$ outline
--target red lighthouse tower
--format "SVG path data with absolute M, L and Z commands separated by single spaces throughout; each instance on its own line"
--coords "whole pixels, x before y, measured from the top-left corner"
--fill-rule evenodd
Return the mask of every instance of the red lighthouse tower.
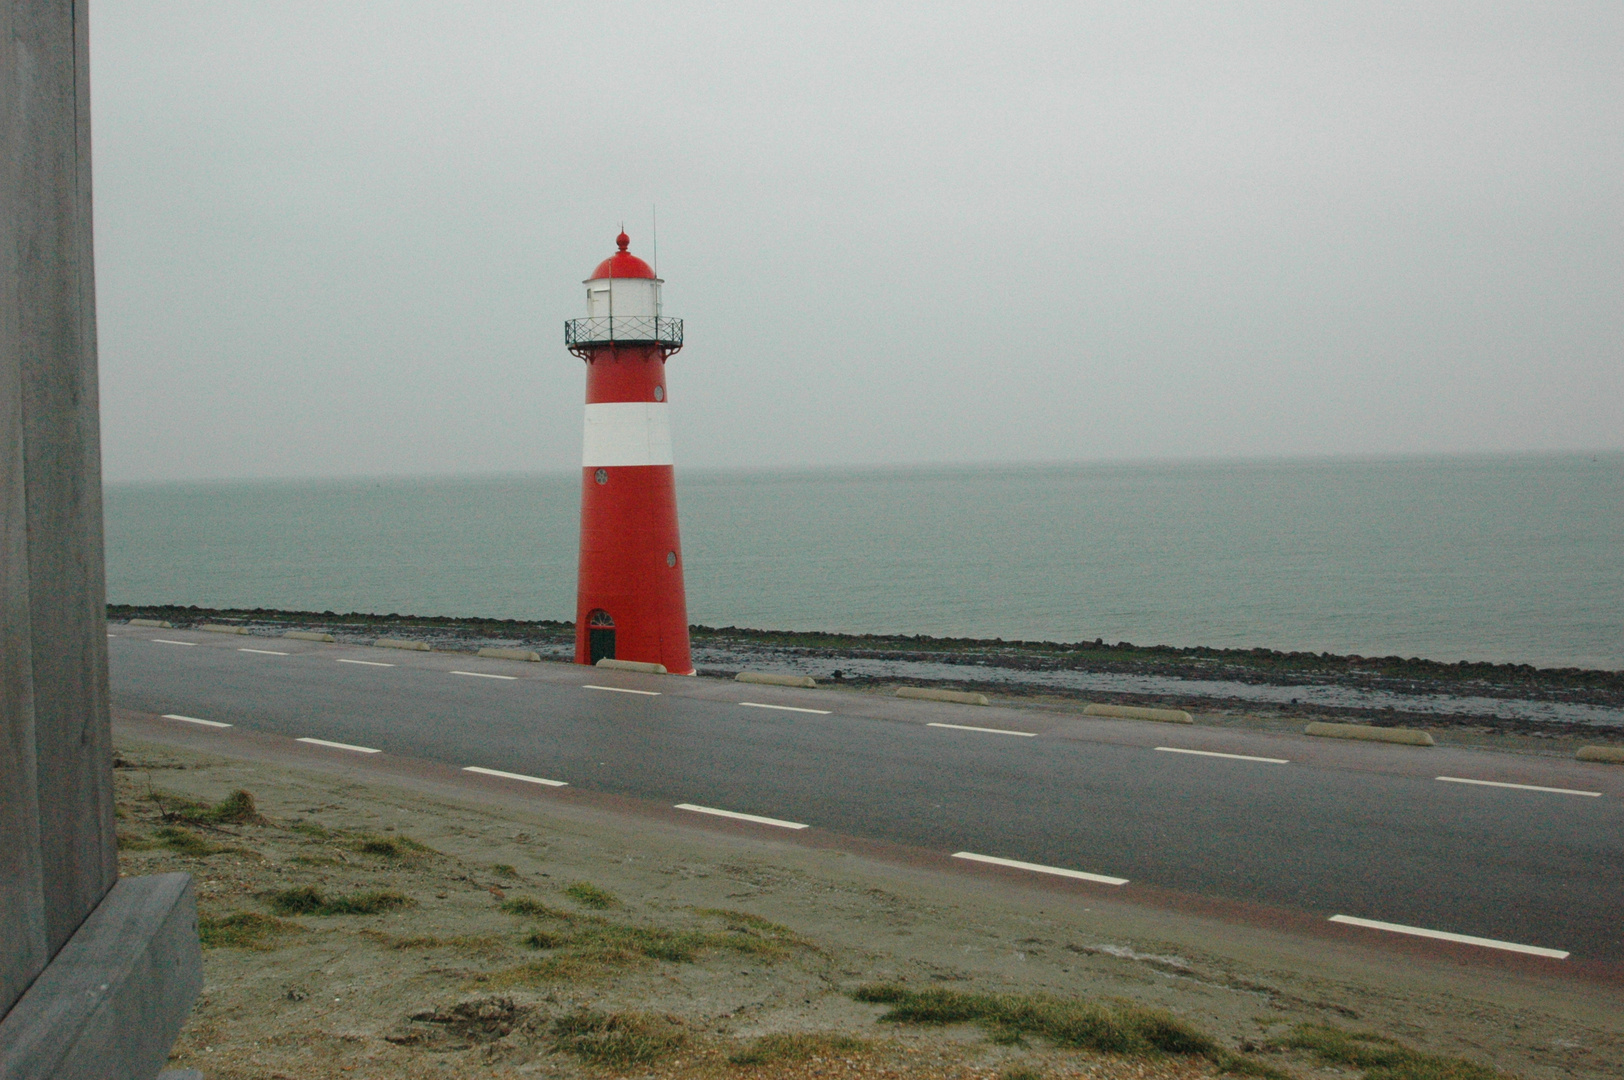
M 629 238 L 623 231 L 617 238 L 618 252 L 602 262 L 587 281 L 587 317 L 566 322 L 566 344 L 571 352 L 586 361 L 586 383 L 576 661 L 588 665 L 605 658 L 658 663 L 674 674 L 692 674 L 673 469 L 665 361 L 683 347 L 683 322 L 662 316 L 660 281 L 646 262 L 628 252 Z

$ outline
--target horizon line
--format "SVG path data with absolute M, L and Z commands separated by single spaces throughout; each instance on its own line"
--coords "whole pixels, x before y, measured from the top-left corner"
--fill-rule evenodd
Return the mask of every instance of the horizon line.
M 1274 454 L 1145 456 L 1072 459 L 1048 459 L 921 461 L 892 463 L 852 462 L 822 464 L 798 463 L 768 465 L 678 465 L 679 473 L 738 475 L 833 473 L 882 473 L 1175 466 L 1214 466 L 1387 464 L 1452 461 L 1624 457 L 1624 448 L 1481 450 Z M 141 485 L 456 480 L 486 480 L 575 476 L 578 468 L 549 468 L 396 472 L 250 474 L 112 478 L 103 480 L 103 488 Z

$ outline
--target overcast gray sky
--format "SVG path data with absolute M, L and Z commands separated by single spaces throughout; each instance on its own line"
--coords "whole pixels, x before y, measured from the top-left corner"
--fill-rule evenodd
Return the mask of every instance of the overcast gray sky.
M 581 281 L 608 252 L 623 218 L 637 252 L 651 258 L 650 206 L 657 204 L 668 313 L 687 318 L 688 347 L 670 363 L 678 468 L 1624 448 L 1624 3 L 1590 3 L 963 3 L 613 4 L 96 0 L 91 11 L 97 263 L 105 470 L 109 480 L 555 470 L 578 466 L 584 372 L 562 346 L 562 321 L 581 313 Z

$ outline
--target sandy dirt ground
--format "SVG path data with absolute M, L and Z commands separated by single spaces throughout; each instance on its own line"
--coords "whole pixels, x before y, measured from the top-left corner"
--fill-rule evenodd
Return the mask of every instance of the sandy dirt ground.
M 1220 1064 L 1271 1076 L 1358 1077 L 1366 1070 L 1284 1045 L 1313 1024 L 1382 1034 L 1410 1047 L 1532 1078 L 1624 1076 L 1624 991 L 1490 959 L 1380 949 L 1230 921 L 1124 905 L 1084 889 L 1040 889 L 995 876 L 948 873 L 845 851 L 793 845 L 740 828 L 689 826 L 471 778 L 466 783 L 320 759 L 273 762 L 225 740 L 215 748 L 128 721 L 116 726 L 122 873 L 187 871 L 196 879 L 207 985 L 175 1049 L 174 1063 L 219 1078 L 619 1076 L 698 1077 L 1189 1077 L 1217 1075 Z M 889 1006 L 854 999 L 857 988 L 880 983 L 907 992 L 997 993 L 1158 1009 L 1215 1040 L 1223 1054 L 1106 1054 L 974 1023 L 931 1025 L 881 1022 Z M 1438 1077 L 1483 1077 L 1458 1063 Z

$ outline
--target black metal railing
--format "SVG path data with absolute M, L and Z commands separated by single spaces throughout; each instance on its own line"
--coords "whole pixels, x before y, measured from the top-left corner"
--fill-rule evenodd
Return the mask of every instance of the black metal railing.
M 679 319 L 649 316 L 611 316 L 568 320 L 565 326 L 566 345 L 573 352 L 579 353 L 601 344 L 659 344 L 670 354 L 680 350 L 683 344 L 683 321 Z

